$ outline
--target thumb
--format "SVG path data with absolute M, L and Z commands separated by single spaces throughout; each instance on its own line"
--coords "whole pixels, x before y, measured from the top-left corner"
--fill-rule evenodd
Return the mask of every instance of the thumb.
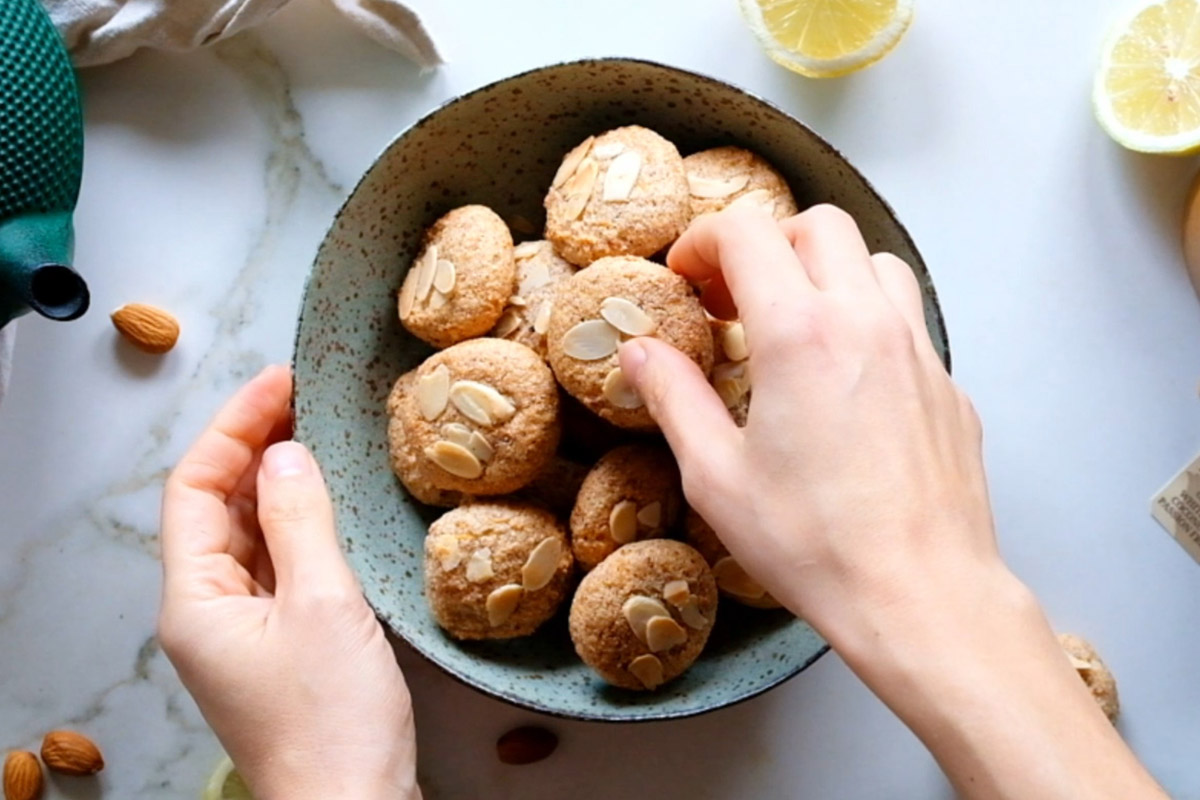
M 315 588 L 336 589 L 354 586 L 354 579 L 340 549 L 332 506 L 325 483 L 315 460 L 304 446 L 293 441 L 275 443 L 264 452 L 257 478 L 258 518 L 275 572 L 277 595 Z
M 696 478 L 698 473 L 710 479 L 721 474 L 731 462 L 739 432 L 728 410 L 695 363 L 671 345 L 653 338 L 638 338 L 622 344 L 619 355 L 622 372 L 635 388 L 664 434 L 679 464 L 687 485 L 689 476 Z

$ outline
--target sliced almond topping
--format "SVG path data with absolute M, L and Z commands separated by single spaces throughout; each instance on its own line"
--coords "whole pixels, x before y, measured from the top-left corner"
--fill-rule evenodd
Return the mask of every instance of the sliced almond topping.
M 473 431 L 465 425 L 458 423 L 447 423 L 441 427 L 440 432 L 443 439 L 458 445 L 469 448 L 469 442 Z
M 515 584 L 508 584 L 491 591 L 486 600 L 486 608 L 489 625 L 493 627 L 498 627 L 508 620 L 515 611 L 523 593 L 522 587 Z
M 455 288 L 457 279 L 455 265 L 450 260 L 440 259 L 437 263 L 433 284 L 435 289 L 443 294 L 448 296 L 452 294 Z
M 551 275 L 548 266 L 542 261 L 535 261 L 522 268 L 518 289 L 518 294 L 527 295 L 545 286 L 551 282 Z
M 667 651 L 687 641 L 687 631 L 669 616 L 657 616 L 650 619 L 646 625 L 646 637 L 645 641 L 650 650 L 655 653 Z
M 432 288 L 437 266 L 438 256 L 438 245 L 431 244 L 427 247 L 424 257 L 419 263 L 416 282 L 415 297 L 415 302 L 423 302 L 427 299 Z
M 445 535 L 433 538 L 430 543 L 430 550 L 439 563 L 440 567 L 445 571 L 453 570 L 461 563 L 462 555 L 457 537 L 452 535 Z
M 712 377 L 713 385 L 715 389 L 727 408 L 735 408 L 742 400 L 750 389 L 749 377 L 745 367 L 745 362 L 727 362 L 714 368 Z
M 449 388 L 449 400 L 460 413 L 479 424 L 489 426 L 496 423 L 503 423 L 512 417 L 516 410 L 512 402 L 492 386 L 478 381 L 461 380 L 456 382 Z
M 673 580 L 665 584 L 663 590 L 663 597 L 670 603 L 678 608 L 692 595 L 687 580 Z
M 628 200 L 637 182 L 642 166 L 643 161 L 642 157 L 637 151 L 625 150 L 614 158 L 609 165 L 605 178 L 603 189 L 602 198 L 605 202 L 623 202 Z
M 749 353 L 746 341 L 744 327 L 741 322 L 735 322 L 725 329 L 722 336 L 722 348 L 727 358 L 735 362 L 743 361 L 748 358 Z
M 597 162 L 588 158 L 580 167 L 578 171 L 563 185 L 562 190 L 566 200 L 564 211 L 567 220 L 575 220 L 580 217 L 591 198 L 598 175 L 599 167 Z
M 616 352 L 619 342 L 619 331 L 605 320 L 593 319 L 578 323 L 565 334 L 562 341 L 563 352 L 568 356 L 579 360 L 590 361 L 606 358 Z
M 562 542 L 558 538 L 548 537 L 540 542 L 531 552 L 522 568 L 522 585 L 526 591 L 535 591 L 541 589 L 549 583 L 556 573 L 563 550 Z
M 698 601 L 695 596 L 689 596 L 679 608 L 681 617 L 686 625 L 695 630 L 702 630 L 708 625 L 708 621 L 700 610 Z
M 631 501 L 625 500 L 614 505 L 609 515 L 609 530 L 613 540 L 619 544 L 625 544 L 634 540 L 637 533 L 637 511 L 636 504 Z
M 662 519 L 662 503 L 658 501 L 653 501 L 639 510 L 637 514 L 637 520 L 640 525 L 652 530 L 657 528 L 661 525 Z
M 414 305 L 418 270 L 416 265 L 412 265 L 407 273 L 400 292 L 398 302 L 398 310 L 399 316 L 402 321 L 406 319 L 410 314 Z
M 745 207 L 756 208 L 770 214 L 773 214 L 774 208 L 774 199 L 771 194 L 767 189 L 756 189 L 741 195 L 733 200 L 728 207 Z
M 689 173 L 687 177 L 690 195 L 699 198 L 723 198 L 741 190 L 746 186 L 750 178 L 750 174 L 742 174 L 729 179 L 711 178 Z
M 614 367 L 606 376 L 602 385 L 602 393 L 606 400 L 615 407 L 625 409 L 634 409 L 642 407 L 644 403 L 634 388 L 625 377 L 620 367 Z
M 433 420 L 442 414 L 446 407 L 449 396 L 450 380 L 450 372 L 445 364 L 439 364 L 433 371 L 418 378 L 415 393 L 421 415 L 425 420 Z
M 628 666 L 628 671 L 641 682 L 646 689 L 653 690 L 664 683 L 664 672 L 662 663 L 657 657 L 651 654 L 643 654 L 634 659 Z
M 515 260 L 523 260 L 531 257 L 539 251 L 542 245 L 539 241 L 528 241 L 519 244 L 514 247 L 513 255 Z
M 548 329 L 553 306 L 553 302 L 547 299 L 539 308 L 534 319 L 533 326 L 533 331 L 539 335 L 544 335 Z
M 468 581 L 475 582 L 480 582 L 494 577 L 490 547 L 480 547 L 472 552 L 467 560 L 465 574 Z
M 507 304 L 514 307 L 523 308 L 527 306 L 527 300 L 522 296 L 518 294 L 510 297 Z
M 494 455 L 494 449 L 488 439 L 481 433 L 477 431 L 472 431 L 469 436 L 468 442 L 465 446 L 478 458 L 480 462 L 486 463 L 492 459 Z
M 430 295 L 428 303 L 431 310 L 438 310 L 445 306 L 449 301 L 447 296 L 440 291 L 434 290 Z
M 636 637 L 643 643 L 647 643 L 647 625 L 655 619 L 662 618 L 671 619 L 670 614 L 662 603 L 655 599 L 640 595 L 633 595 L 626 600 L 622 607 L 622 612 Z
M 617 141 L 609 141 L 594 146 L 592 152 L 593 157 L 599 160 L 605 160 L 615 157 L 624 151 L 626 146 L 624 143 Z
M 565 156 L 552 181 L 552 188 L 560 188 L 571 177 L 576 173 L 581 163 L 591 150 L 595 137 L 590 135 L 586 140 L 572 150 Z
M 1086 679 L 1084 674 L 1092 671 L 1096 669 L 1096 665 L 1090 661 L 1084 660 L 1077 657 L 1072 654 L 1068 653 L 1067 654 L 1072 666 L 1080 675 Z
M 624 298 L 618 297 L 607 297 L 602 302 L 600 308 L 600 316 L 621 332 L 630 336 L 644 336 L 652 334 L 657 329 L 657 323 L 638 305 Z
M 511 309 L 504 312 L 494 328 L 492 334 L 498 338 L 506 338 L 518 330 L 523 322 L 521 315 Z
M 761 599 L 766 593 L 765 589 L 750 577 L 738 563 L 730 556 L 726 556 L 713 565 L 712 570 L 719 588 L 723 591 L 735 597 L 752 600 Z
M 476 479 L 483 473 L 483 466 L 475 455 L 463 446 L 444 440 L 440 440 L 424 450 L 425 455 L 435 464 L 450 474 L 466 479 Z

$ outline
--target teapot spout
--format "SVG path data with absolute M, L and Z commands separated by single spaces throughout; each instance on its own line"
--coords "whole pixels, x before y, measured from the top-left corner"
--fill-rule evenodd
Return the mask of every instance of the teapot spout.
M 90 300 L 88 288 L 82 277 L 69 266 L 73 249 L 73 226 L 69 212 L 49 212 L 23 215 L 0 222 L 0 327 L 31 309 L 52 320 L 73 320 L 86 313 Z

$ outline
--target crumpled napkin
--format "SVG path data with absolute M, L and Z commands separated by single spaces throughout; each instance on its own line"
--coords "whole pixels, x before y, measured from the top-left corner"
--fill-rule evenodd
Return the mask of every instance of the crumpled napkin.
M 188 50 L 220 40 L 257 25 L 286 4 L 289 0 L 42 0 L 77 66 L 92 66 L 123 59 L 142 47 L 174 50 Z M 423 68 L 431 68 L 441 63 L 442 59 L 416 13 L 397 0 L 329 0 L 341 13 L 366 35 L 406 56 Z

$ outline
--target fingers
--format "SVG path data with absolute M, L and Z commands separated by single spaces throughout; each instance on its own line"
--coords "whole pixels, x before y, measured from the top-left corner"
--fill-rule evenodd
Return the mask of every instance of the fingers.
M 162 514 L 162 551 L 167 584 L 172 584 L 193 557 L 227 552 L 229 545 L 229 526 L 227 500 L 279 422 L 288 415 L 291 390 L 290 371 L 285 367 L 273 366 L 267 368 L 235 394 L 188 451 L 165 484 Z
M 859 290 L 873 286 L 875 282 L 869 251 L 853 218 L 844 211 L 832 205 L 822 203 L 779 223 L 811 281 L 818 288 L 828 290 L 841 286 Z
M 915 274 L 908 264 L 893 254 L 886 253 L 872 255 L 871 260 L 877 280 L 886 297 L 905 320 L 912 331 L 914 340 L 920 347 L 932 349 L 933 345 L 925 321 L 923 296 Z
M 732 462 L 740 434 L 728 411 L 696 364 L 673 347 L 657 339 L 641 338 L 623 344 L 620 351 L 621 369 L 635 387 L 664 434 L 683 472 L 725 474 Z
M 334 513 L 326 485 L 315 460 L 303 445 L 290 441 L 273 445 L 264 453 L 258 477 L 258 511 L 259 521 L 274 570 L 277 596 L 281 598 L 313 591 L 341 590 L 356 586 L 355 580 L 344 559 L 337 537 Z

